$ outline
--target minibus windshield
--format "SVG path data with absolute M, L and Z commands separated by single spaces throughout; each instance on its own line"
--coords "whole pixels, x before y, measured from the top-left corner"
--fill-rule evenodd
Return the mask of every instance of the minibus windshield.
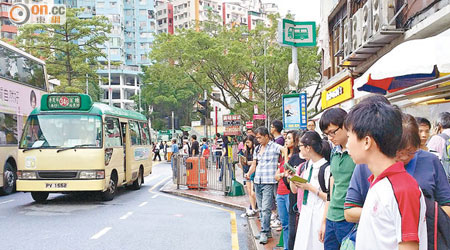
M 30 116 L 24 129 L 20 144 L 20 149 L 40 148 L 60 148 L 73 147 L 79 145 L 89 145 L 85 147 L 101 147 L 102 143 L 102 121 L 100 116 L 72 114 L 59 114 L 57 115 L 36 115 Z

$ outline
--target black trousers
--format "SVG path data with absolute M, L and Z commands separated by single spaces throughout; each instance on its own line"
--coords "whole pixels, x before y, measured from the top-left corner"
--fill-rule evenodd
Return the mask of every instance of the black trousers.
M 154 157 L 153 160 L 156 160 L 157 155 L 159 159 L 160 162 L 161 160 L 160 152 L 159 151 L 154 153 Z

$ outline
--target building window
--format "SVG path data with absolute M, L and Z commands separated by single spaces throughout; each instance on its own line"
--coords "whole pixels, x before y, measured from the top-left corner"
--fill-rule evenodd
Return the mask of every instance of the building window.
M 141 29 L 146 28 L 147 24 L 145 21 L 141 21 L 139 26 Z
M 147 10 L 141 9 L 140 11 L 139 9 L 139 14 L 140 16 L 144 16 L 148 14 Z
M 146 5 L 146 0 L 141 0 L 138 2 L 142 5 Z
M 145 54 L 141 54 L 141 61 L 146 61 L 147 60 L 147 56 Z
M 117 3 L 118 2 L 110 2 L 111 7 L 116 7 Z
M 119 49 L 110 49 L 111 56 L 112 55 L 119 55 Z
M 127 60 L 132 60 L 132 55 L 131 54 L 127 54 L 126 56 Z
M 104 8 L 104 2 L 97 2 L 97 8 Z

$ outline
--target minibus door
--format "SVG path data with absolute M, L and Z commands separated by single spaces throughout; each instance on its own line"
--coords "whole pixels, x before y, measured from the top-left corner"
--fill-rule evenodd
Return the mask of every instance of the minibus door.
M 127 137 L 126 129 L 127 123 L 125 122 L 126 123 L 121 123 L 121 127 L 123 142 L 123 148 L 124 156 L 123 154 L 124 160 L 123 162 L 124 166 L 124 174 L 125 172 L 124 179 L 125 182 L 127 173 L 126 168 L 126 150 L 127 146 L 126 146 L 128 142 Z

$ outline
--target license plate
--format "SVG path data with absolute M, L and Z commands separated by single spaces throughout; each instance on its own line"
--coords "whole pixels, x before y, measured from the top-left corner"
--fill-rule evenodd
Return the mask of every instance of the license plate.
M 67 183 L 46 183 L 45 186 L 47 188 L 65 188 L 67 187 Z

